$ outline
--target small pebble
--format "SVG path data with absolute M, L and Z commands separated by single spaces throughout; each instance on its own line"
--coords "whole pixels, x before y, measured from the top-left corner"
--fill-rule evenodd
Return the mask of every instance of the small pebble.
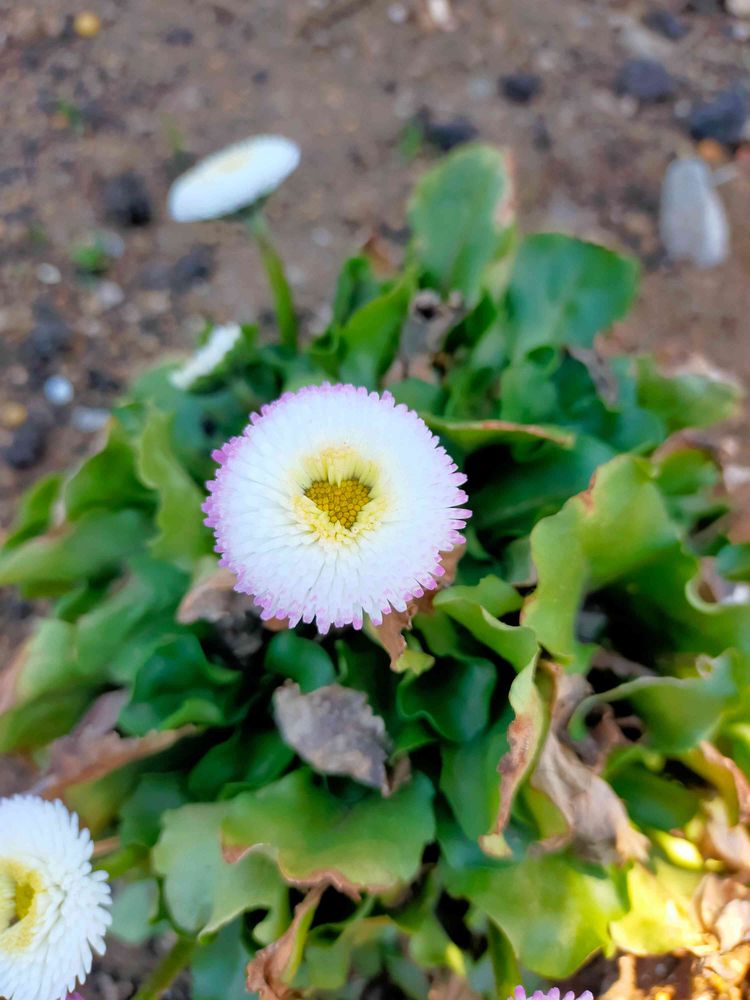
M 659 226 L 661 240 L 669 257 L 673 260 L 688 260 L 703 268 L 714 267 L 724 262 L 729 254 L 729 224 L 723 204 L 715 189 L 712 173 L 706 163 L 696 157 L 674 160 L 667 169 L 661 191 Z
M 393 3 L 389 5 L 387 12 L 388 19 L 395 24 L 404 24 L 408 18 L 408 11 L 405 5 L 401 3 Z
M 84 11 L 75 16 L 73 24 L 74 30 L 80 37 L 87 38 L 95 37 L 101 29 L 101 19 L 96 13 L 89 11 Z
M 107 280 L 98 282 L 93 293 L 97 302 L 103 311 L 116 307 L 124 301 L 125 296 L 123 290 L 120 285 L 112 281 Z
M 695 106 L 688 116 L 687 123 L 691 135 L 695 140 L 712 139 L 726 145 L 733 145 L 742 141 L 745 124 L 750 110 L 747 91 L 742 86 L 735 86 L 723 91 L 710 101 Z
M 71 425 L 77 430 L 86 433 L 93 433 L 105 426 L 110 416 L 110 411 L 102 408 L 96 408 L 81 406 L 77 406 L 73 408 L 71 415 Z
M 675 81 L 660 62 L 654 59 L 640 58 L 634 58 L 626 61 L 619 71 L 615 84 L 616 93 L 629 96 L 644 104 L 663 102 L 673 95 L 675 90 Z
M 322 226 L 317 226 L 312 230 L 311 237 L 313 243 L 320 248 L 327 248 L 332 244 L 333 240 L 331 232 L 326 228 Z
M 39 281 L 46 285 L 55 285 L 60 283 L 62 276 L 60 270 L 54 265 L 50 263 L 41 263 L 36 270 L 36 275 Z
M 55 406 L 63 406 L 69 404 L 72 400 L 74 396 L 74 389 L 70 380 L 63 376 L 53 375 L 45 381 L 43 388 L 44 395 L 48 402 Z
M 470 99 L 475 100 L 485 100 L 491 97 L 494 92 L 494 85 L 492 79 L 486 76 L 476 76 L 470 78 L 467 84 L 467 93 Z
M 27 417 L 27 411 L 26 407 L 16 401 L 11 401 L 4 404 L 0 408 L 0 424 L 7 428 L 13 429 L 23 424 Z
M 500 94 L 513 103 L 526 104 L 539 94 L 542 88 L 542 80 L 536 73 L 518 72 L 502 76 L 499 81 Z
M 644 15 L 643 22 L 649 29 L 672 41 L 678 41 L 690 32 L 690 26 L 683 20 L 667 9 L 661 8 L 653 8 Z
M 426 142 L 442 152 L 446 152 L 460 145 L 477 138 L 479 134 L 478 128 L 468 117 L 461 115 L 442 121 L 433 119 L 431 111 L 427 108 L 421 108 L 416 117 L 416 123 L 421 129 Z
M 174 26 L 167 31 L 163 37 L 165 43 L 172 46 L 190 46 L 194 40 L 194 34 L 189 28 L 182 26 Z
M 175 292 L 180 293 L 188 291 L 194 284 L 210 280 L 214 267 L 213 248 L 205 244 L 199 244 L 177 260 L 173 266 L 168 277 L 168 285 Z

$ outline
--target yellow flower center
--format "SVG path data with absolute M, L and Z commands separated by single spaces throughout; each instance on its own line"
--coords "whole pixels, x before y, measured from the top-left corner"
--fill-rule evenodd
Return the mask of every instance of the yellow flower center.
M 320 511 L 324 512 L 332 523 L 339 523 L 349 530 L 353 527 L 359 514 L 369 501 L 371 493 L 370 488 L 363 483 L 356 479 L 345 479 L 339 484 L 320 480 L 313 482 L 304 492 L 306 497 L 313 501 Z
M 378 525 L 388 505 L 379 468 L 373 461 L 366 459 L 348 445 L 328 447 L 305 458 L 294 476 L 293 488 L 300 491 L 293 497 L 292 504 L 299 521 L 315 534 L 317 540 L 338 545 L 350 545 L 360 535 Z
M 0 951 L 21 951 L 30 945 L 39 896 L 44 886 L 43 877 L 37 872 L 17 862 L 0 859 Z

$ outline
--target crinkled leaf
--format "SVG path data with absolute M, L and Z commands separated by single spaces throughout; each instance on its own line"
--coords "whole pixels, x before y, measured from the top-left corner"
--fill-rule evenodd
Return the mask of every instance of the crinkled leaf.
M 172 918 L 184 932 L 195 935 L 214 933 L 244 911 L 261 908 L 270 909 L 278 906 L 284 889 L 275 866 L 264 854 L 254 853 L 231 865 L 223 859 L 220 842 L 221 825 L 230 807 L 226 803 L 190 804 L 164 814 L 161 835 L 153 851 L 154 871 L 164 879 L 164 898 Z
M 522 242 L 515 260 L 507 295 L 509 317 L 508 334 L 512 356 L 518 358 L 544 348 L 559 348 L 565 345 L 591 347 L 596 334 L 608 328 L 626 313 L 635 295 L 639 268 L 633 259 L 622 257 L 603 247 L 558 234 L 539 234 L 528 237 Z
M 500 202 L 510 194 L 505 156 L 500 150 L 487 146 L 467 146 L 450 154 L 418 181 L 409 204 L 409 221 L 413 235 L 412 254 L 425 273 L 426 282 L 446 295 L 453 290 L 460 291 L 468 303 L 477 299 L 485 270 L 502 248 L 502 229 L 495 220 L 500 213 Z
M 387 799 L 373 792 L 349 801 L 337 797 L 316 784 L 311 772 L 301 769 L 255 792 L 244 793 L 234 800 L 223 828 L 225 842 L 229 848 L 249 849 L 261 846 L 276 858 L 283 877 L 302 885 L 313 885 L 329 881 L 349 892 L 359 889 L 381 890 L 412 879 L 418 870 L 423 849 L 434 835 L 434 821 L 431 803 L 434 790 L 425 775 L 416 772 L 408 783 Z
M 212 551 L 211 535 L 203 522 L 204 516 L 201 510 L 204 495 L 184 469 L 172 446 L 173 420 L 169 415 L 153 409 L 149 412 L 138 443 L 137 466 L 139 478 L 157 493 L 159 505 L 155 520 L 159 533 L 150 546 L 154 557 L 181 562 L 195 559 Z
M 345 775 L 367 786 L 387 791 L 387 778 L 385 766 L 390 742 L 382 719 L 374 714 L 363 693 L 337 684 L 328 685 L 306 694 L 302 694 L 298 685 L 288 683 L 276 691 L 273 699 L 276 722 L 285 741 L 296 750 L 302 759 L 322 774 Z
M 652 484 L 648 464 L 629 456 L 622 456 L 599 468 L 588 491 L 569 500 L 558 513 L 539 522 L 531 535 L 532 555 L 538 574 L 538 586 L 524 606 L 523 623 L 536 632 L 541 644 L 564 662 L 580 659 L 585 650 L 575 638 L 576 616 L 585 592 L 615 583 L 652 562 L 666 550 L 673 550 L 676 544 L 676 529 L 670 521 L 658 489 Z
M 61 594 L 84 580 L 92 579 L 115 569 L 121 561 L 143 548 L 151 533 L 151 526 L 143 514 L 134 510 L 123 510 L 118 512 L 90 511 L 74 522 L 32 539 L 0 555 L 0 585 L 15 584 L 30 596 Z
M 664 420 L 670 433 L 687 427 L 705 427 L 731 418 L 737 413 L 741 392 L 736 384 L 699 374 L 681 374 L 665 375 L 659 371 L 652 358 L 640 357 L 636 360 L 637 372 L 638 400 L 643 406 L 657 414 Z
M 539 974 L 558 980 L 571 974 L 599 949 L 609 944 L 609 923 L 622 915 L 627 908 L 619 883 L 604 870 L 586 866 L 564 855 L 549 855 L 541 857 L 529 857 L 520 862 L 463 870 L 446 869 L 446 886 L 453 896 L 463 896 L 486 913 L 508 937 L 522 965 Z
M 419 676 L 406 676 L 398 688 L 397 701 L 401 714 L 408 719 L 426 719 L 434 729 L 448 740 L 459 742 L 472 739 L 488 723 L 490 703 L 497 679 L 497 669 L 492 663 L 479 657 L 447 658 L 442 659 L 427 672 Z
M 126 731 L 135 735 L 143 735 L 151 730 L 170 730 L 189 723 L 201 725 L 228 725 L 237 717 L 239 708 L 234 702 L 241 679 L 238 672 L 210 662 L 206 657 L 197 639 L 191 635 L 183 635 L 164 642 L 140 669 L 136 678 L 131 699 L 120 714 L 119 723 Z
M 47 531 L 52 522 L 55 503 L 60 494 L 64 476 L 58 473 L 51 473 L 42 477 L 28 489 L 19 501 L 15 517 L 3 542 L 1 551 L 8 552 L 22 543 Z

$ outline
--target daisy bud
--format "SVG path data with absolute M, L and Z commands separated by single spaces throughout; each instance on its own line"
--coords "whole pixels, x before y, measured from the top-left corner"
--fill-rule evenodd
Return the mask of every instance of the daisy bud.
M 288 393 L 253 416 L 244 433 L 213 454 L 220 466 L 204 507 L 207 525 L 214 529 L 222 561 L 237 577 L 236 589 L 254 596 L 264 619 L 285 619 L 290 626 L 314 620 L 322 634 L 332 625 L 362 627 L 365 613 L 377 625 L 390 610 L 404 611 L 408 601 L 435 587 L 442 573 L 441 555 L 463 541 L 460 532 L 471 512 L 460 506 L 468 497 L 460 488 L 466 479 L 418 415 L 386 393 L 380 395 L 355 386 L 323 384 Z
M 297 168 L 301 152 L 296 144 L 281 136 L 265 135 L 248 139 L 230 146 L 200 161 L 175 181 L 168 194 L 168 207 L 171 217 L 178 222 L 209 220 L 232 214 L 251 206 L 274 191 Z
M 187 391 L 191 389 L 199 382 L 217 372 L 229 358 L 229 356 L 242 340 L 242 330 L 238 323 L 214 327 L 205 342 L 182 366 L 171 373 L 170 380 L 175 387 Z
M 63 1000 L 85 981 L 92 965 L 93 953 L 104 954 L 104 936 L 111 919 L 108 909 L 111 896 L 105 873 L 92 870 L 90 862 L 93 845 L 88 831 L 79 829 L 78 817 L 67 810 L 60 801 L 50 802 L 29 795 L 0 799 L 0 995 L 7 1000 Z

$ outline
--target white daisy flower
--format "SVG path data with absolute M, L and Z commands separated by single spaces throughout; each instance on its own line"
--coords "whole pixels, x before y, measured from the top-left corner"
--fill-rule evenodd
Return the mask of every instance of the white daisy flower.
M 242 330 L 239 324 L 234 323 L 221 326 L 217 326 L 212 329 L 206 341 L 181 367 L 170 374 L 170 380 L 174 386 L 182 390 L 189 390 L 199 379 L 212 375 L 242 338 Z
M 93 845 L 88 831 L 79 829 L 78 817 L 68 812 L 60 801 L 50 802 L 29 795 L 0 799 L 0 995 L 7 1000 L 60 1000 L 75 989 L 77 983 L 83 983 L 92 966 L 92 951 L 102 955 L 105 949 L 104 936 L 111 919 L 109 912 L 110 892 L 105 873 L 92 870 L 90 862 Z
M 168 194 L 168 210 L 174 221 L 185 222 L 215 219 L 233 213 L 250 206 L 276 189 L 297 167 L 300 157 L 299 147 L 292 141 L 281 136 L 264 135 L 251 138 L 232 145 L 200 161 L 175 181 Z
M 266 618 L 288 619 L 290 626 L 315 620 L 322 634 L 333 624 L 362 626 L 364 613 L 377 625 L 390 610 L 405 611 L 407 601 L 435 587 L 443 572 L 440 556 L 462 541 L 460 532 L 471 512 L 458 506 L 468 498 L 460 488 L 466 479 L 418 415 L 386 393 L 382 395 L 352 386 L 324 384 L 288 393 L 253 416 L 243 435 L 232 439 L 213 455 L 220 466 L 204 507 L 207 525 L 214 527 L 222 562 L 237 575 L 236 589 L 253 596 Z

